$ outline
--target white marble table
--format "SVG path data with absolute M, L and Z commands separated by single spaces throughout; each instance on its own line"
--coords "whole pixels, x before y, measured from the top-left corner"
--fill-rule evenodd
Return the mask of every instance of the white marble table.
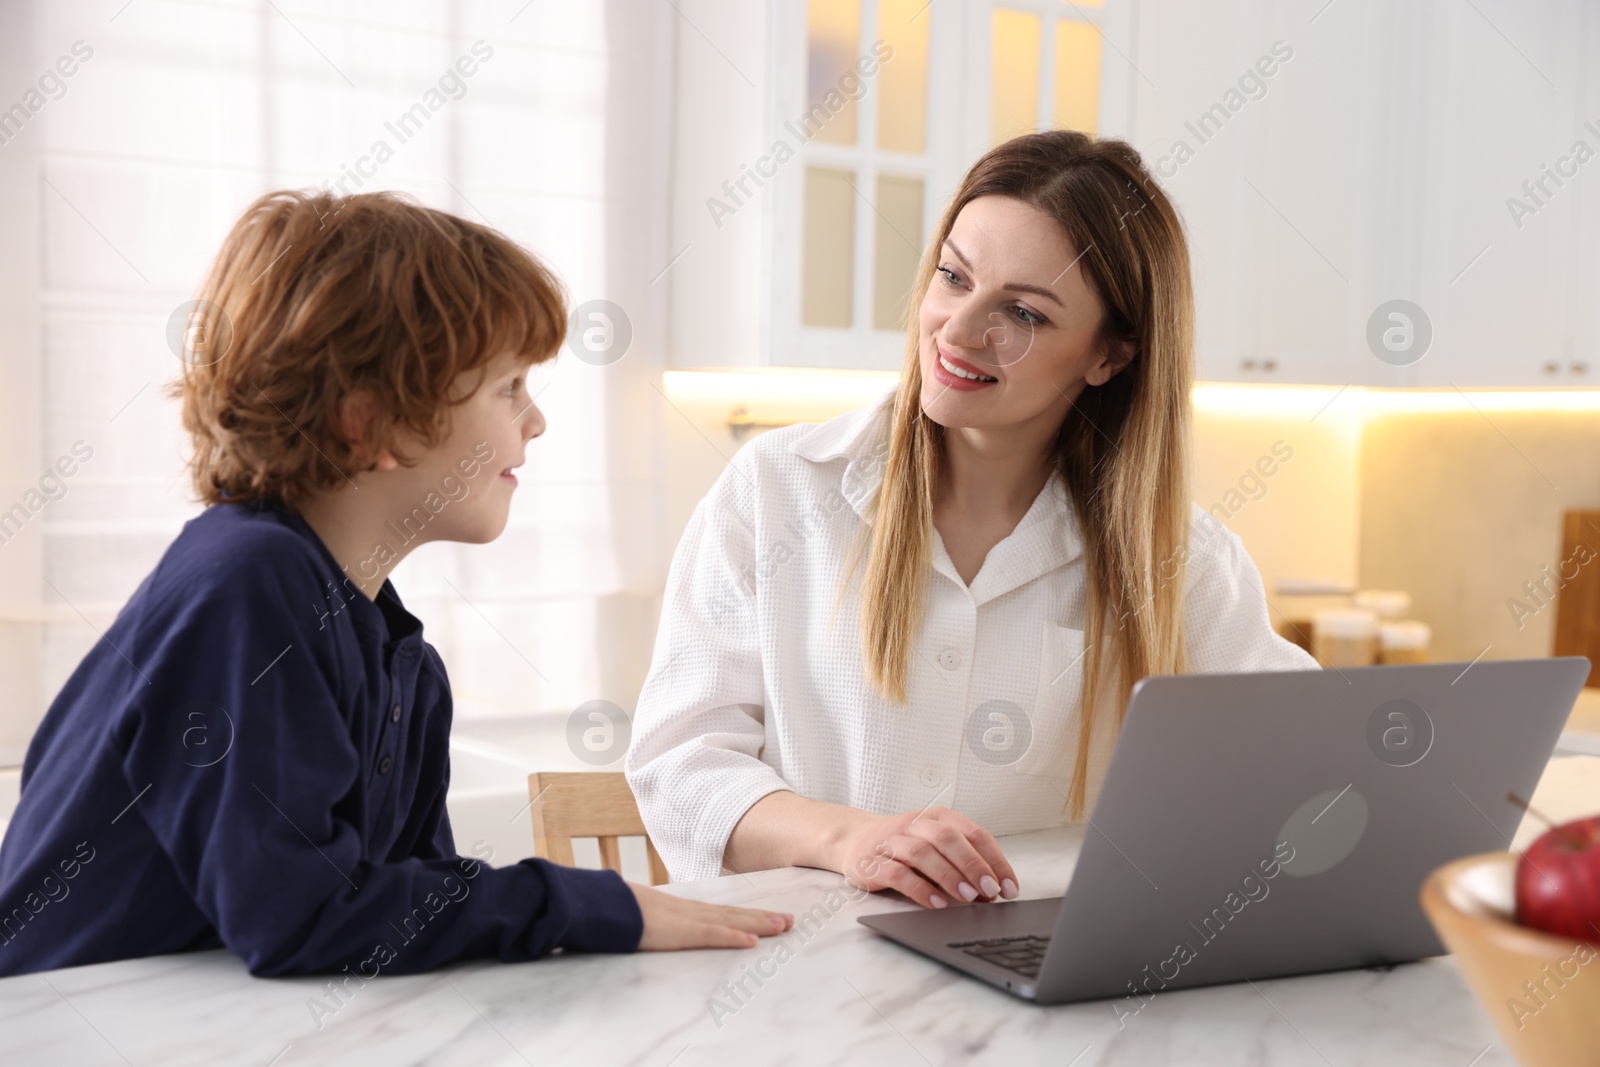
M 0 980 L 0 1064 L 288 1067 L 309 1064 L 550 1065 L 873 1064 L 1133 1065 L 1386 1064 L 1499 1067 L 1513 1063 L 1449 957 L 1423 961 L 1387 971 L 1357 971 L 1160 994 L 1120 1031 L 1106 1002 L 1040 1009 L 873 936 L 855 916 L 909 905 L 871 896 L 827 915 L 828 893 L 843 884 L 838 875 L 807 869 L 788 869 L 672 886 L 685 897 L 803 912 L 821 904 L 828 917 L 804 944 L 793 932 L 748 951 L 555 958 L 528 964 L 470 963 L 426 975 L 381 978 L 360 989 L 319 1028 L 308 1005 L 326 979 L 252 979 L 237 959 L 221 951 L 91 966 Z M 1076 859 L 1080 833 L 1062 830 L 1011 837 L 1003 842 L 1029 897 L 1062 893 Z M 765 957 L 770 978 L 737 1003 L 719 988 Z M 713 997 L 734 1010 L 714 1019 Z M 793 956 L 780 963 L 777 942 L 787 942 Z

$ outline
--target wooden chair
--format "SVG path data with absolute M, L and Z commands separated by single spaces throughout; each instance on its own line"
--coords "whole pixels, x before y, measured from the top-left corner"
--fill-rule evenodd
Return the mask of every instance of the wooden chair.
M 1591 671 L 1585 684 L 1588 688 L 1600 686 L 1600 567 L 1583 565 L 1593 556 L 1594 531 L 1600 530 L 1600 510 L 1569 510 L 1564 513 L 1562 555 L 1557 570 L 1564 571 L 1570 567 L 1577 572 L 1572 579 L 1560 574 L 1564 584 L 1557 594 L 1557 611 L 1554 627 L 1553 656 L 1584 655 L 1591 660 Z
M 602 867 L 621 873 L 622 867 L 618 837 L 645 836 L 651 886 L 665 884 L 669 879 L 667 870 L 647 833 L 623 773 L 589 772 L 548 772 L 529 775 L 529 790 L 536 856 L 564 865 L 574 866 L 573 837 L 594 837 L 598 842 Z

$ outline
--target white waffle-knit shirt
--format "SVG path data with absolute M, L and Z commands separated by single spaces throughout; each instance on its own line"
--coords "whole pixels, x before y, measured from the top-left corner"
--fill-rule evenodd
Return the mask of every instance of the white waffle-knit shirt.
M 969 587 L 961 580 L 935 530 L 932 574 L 903 706 L 884 699 L 867 683 L 860 648 L 859 597 L 852 587 L 834 611 L 844 560 L 882 477 L 890 409 L 884 403 L 819 424 L 802 424 L 768 432 L 742 447 L 693 514 L 671 564 L 651 668 L 639 700 L 625 770 L 651 837 L 676 881 L 716 877 L 732 828 L 755 802 L 778 789 L 887 815 L 939 804 L 965 814 L 998 836 L 1070 823 L 1065 807 L 1076 755 L 1084 660 L 1085 573 L 1080 530 L 1061 477 L 1052 477 L 1014 531 L 991 549 Z M 1316 660 L 1272 630 L 1259 573 L 1235 534 L 1193 505 L 1186 571 L 1185 638 L 1191 671 L 1201 673 L 1316 669 Z M 1086 793 L 1090 811 L 1112 751 L 1117 710 L 1109 692 L 1096 713 Z

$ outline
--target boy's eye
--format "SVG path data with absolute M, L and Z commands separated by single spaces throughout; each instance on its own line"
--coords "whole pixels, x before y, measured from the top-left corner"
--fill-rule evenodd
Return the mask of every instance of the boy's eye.
M 523 383 L 523 378 L 517 377 L 502 390 L 503 395 L 514 396 L 521 387 Z

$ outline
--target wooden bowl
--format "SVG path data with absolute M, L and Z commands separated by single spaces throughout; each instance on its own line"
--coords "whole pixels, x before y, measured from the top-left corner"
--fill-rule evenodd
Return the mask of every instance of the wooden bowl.
M 1453 954 L 1478 999 L 1518 1062 L 1526 1067 L 1570 1067 L 1581 1064 L 1600 1064 L 1600 944 L 1559 937 L 1521 926 L 1514 921 L 1514 875 L 1519 855 L 1498 851 L 1469 857 L 1444 865 L 1429 876 L 1421 890 L 1421 905 L 1444 944 Z

